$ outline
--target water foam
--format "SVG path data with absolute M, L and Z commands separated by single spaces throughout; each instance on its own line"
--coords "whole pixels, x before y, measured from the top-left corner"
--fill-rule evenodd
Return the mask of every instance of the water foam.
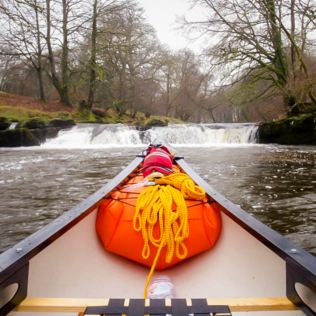
M 103 124 L 79 124 L 71 129 L 60 131 L 57 137 L 46 142 L 42 147 L 47 148 L 77 148 L 92 147 L 96 148 L 109 147 L 142 147 L 158 139 L 162 139 L 174 146 L 208 146 L 243 145 L 256 143 L 257 126 L 254 124 L 177 124 L 164 127 L 154 127 L 145 131 L 141 131 L 133 127 L 116 124 L 107 125 Z

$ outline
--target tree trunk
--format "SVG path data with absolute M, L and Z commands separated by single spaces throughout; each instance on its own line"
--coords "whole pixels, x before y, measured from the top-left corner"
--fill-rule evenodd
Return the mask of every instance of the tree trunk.
M 88 106 L 90 109 L 93 107 L 95 91 L 96 79 L 96 50 L 97 30 L 97 0 L 94 1 L 93 10 L 92 24 L 91 41 L 91 54 L 89 66 L 90 66 L 89 90 L 88 99 Z
M 43 75 L 42 58 L 42 50 L 40 38 L 40 29 L 39 22 L 38 9 L 37 0 L 35 0 L 35 5 L 34 7 L 35 11 L 36 25 L 37 45 L 37 73 L 39 88 L 39 96 L 40 100 L 45 101 L 45 96 L 43 79 Z
M 166 116 L 169 116 L 171 111 L 170 96 L 170 73 L 168 69 L 167 77 L 166 92 L 167 92 L 166 101 Z
M 55 60 L 52 48 L 51 39 L 51 8 L 50 6 L 51 0 L 46 0 L 46 11 L 47 9 L 46 16 L 47 28 L 46 39 L 48 54 L 48 59 L 50 67 L 50 72 L 49 76 L 52 83 L 56 89 L 59 95 L 61 96 L 61 86 L 56 70 Z
M 62 26 L 63 34 L 62 54 L 61 65 L 61 80 L 62 78 L 61 93 L 60 98 L 62 103 L 66 105 L 72 105 L 70 104 L 69 93 L 69 82 L 68 77 L 69 79 L 68 71 L 69 73 L 68 64 L 69 49 L 68 44 L 68 12 L 69 14 L 68 5 L 68 0 L 62 0 L 63 10 L 63 28 Z
M 55 59 L 52 47 L 51 40 L 51 10 L 50 6 L 51 0 L 46 0 L 47 11 L 47 15 L 46 19 L 47 23 L 47 31 L 46 38 L 48 54 L 48 58 L 50 66 L 50 72 L 49 76 L 53 85 L 56 89 L 58 93 L 60 98 L 60 102 L 68 106 L 72 104 L 70 104 L 68 88 L 68 32 L 67 28 L 68 18 L 68 14 L 67 1 L 63 0 L 63 43 L 62 47 L 61 70 L 61 81 L 57 75 Z
M 276 7 L 275 0 L 264 0 L 268 15 L 268 22 L 270 26 L 271 38 L 272 43 L 274 50 L 274 57 L 272 62 L 276 70 L 275 72 L 278 80 L 278 84 L 283 91 L 283 96 L 284 104 L 288 107 L 290 112 L 291 112 L 296 103 L 296 97 L 294 91 L 291 91 L 291 87 L 287 87 L 289 80 L 289 74 L 287 61 L 283 51 L 280 21 L 279 22 L 276 13 Z
M 288 80 L 288 68 L 285 56 L 283 51 L 282 44 L 281 29 L 278 24 L 278 20 L 276 15 L 276 11 L 275 0 L 265 0 L 265 3 L 268 15 L 268 20 L 271 30 L 271 37 L 272 43 L 274 50 L 274 56 L 273 63 L 276 69 L 276 73 L 280 86 L 284 87 Z
M 295 90 L 296 72 L 296 56 L 295 45 L 294 43 L 296 42 L 295 37 L 296 37 L 295 34 L 295 0 L 291 0 L 291 39 L 292 37 L 291 46 L 291 58 L 293 82 L 294 87 L 293 87 Z
M 211 117 L 213 123 L 216 123 L 216 121 L 215 117 L 213 113 L 213 109 L 210 108 L 209 111 L 208 111 Z
M 37 71 L 37 75 L 39 87 L 39 96 L 40 100 L 45 101 L 46 101 L 45 94 L 43 78 L 43 72 L 42 65 L 38 65 L 40 66 L 35 70 Z

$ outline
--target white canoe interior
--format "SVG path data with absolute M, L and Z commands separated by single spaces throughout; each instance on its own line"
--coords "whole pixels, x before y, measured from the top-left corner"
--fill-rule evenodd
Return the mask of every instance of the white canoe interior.
M 105 251 L 98 239 L 95 229 L 97 211 L 96 207 L 89 212 L 82 212 L 85 216 L 78 222 L 29 260 L 29 273 L 27 285 L 27 297 L 9 315 L 13 316 L 46 315 L 81 315 L 87 306 L 95 306 L 106 305 L 110 298 L 125 298 L 128 305 L 128 299 L 142 298 L 144 286 L 149 269 Z M 190 259 L 159 273 L 170 277 L 174 285 L 177 298 L 207 298 L 209 304 L 218 305 L 229 305 L 233 315 L 244 316 L 248 315 L 261 316 L 301 316 L 306 315 L 286 298 L 286 286 L 287 280 L 285 260 L 257 239 L 244 228 L 238 224 L 222 208 L 222 232 L 219 240 L 213 249 Z M 316 293 L 304 288 L 300 293 L 304 302 L 316 313 Z M 5 295 L 9 296 L 9 291 L 5 291 Z
M 220 238 L 215 248 L 207 252 L 162 272 L 170 277 L 175 286 L 177 297 L 186 298 L 207 298 L 216 303 L 225 304 L 231 302 L 236 305 L 245 303 L 245 310 L 255 308 L 250 305 L 269 304 L 269 298 L 271 307 L 257 307 L 257 309 L 277 309 L 276 312 L 256 312 L 255 315 L 305 315 L 299 310 L 281 312 L 279 309 L 286 309 L 295 308 L 285 298 L 285 290 L 286 278 L 284 261 L 229 218 L 223 213 L 223 230 Z M 28 293 L 28 298 L 76 298 L 83 299 L 96 298 L 100 299 L 99 304 L 105 298 L 113 297 L 122 298 L 141 298 L 148 269 L 112 254 L 107 253 L 102 247 L 97 237 L 94 226 L 96 214 L 96 210 L 36 256 L 30 262 Z M 35 302 L 30 300 L 31 307 L 23 304 L 17 309 L 26 311 L 32 308 L 36 309 Z M 46 310 L 50 311 L 49 304 L 53 305 L 55 301 L 45 301 L 39 304 L 49 305 Z M 19 315 L 23 313 L 14 312 L 10 315 Z M 232 314 L 243 315 L 240 311 Z M 72 313 L 66 315 L 78 315 L 78 313 Z

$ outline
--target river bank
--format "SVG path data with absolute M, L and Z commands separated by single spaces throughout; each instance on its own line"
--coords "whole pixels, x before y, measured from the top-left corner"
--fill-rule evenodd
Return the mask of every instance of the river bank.
M 49 139 L 56 137 L 60 130 L 69 128 L 80 123 L 109 124 L 123 124 L 127 126 L 134 126 L 138 129 L 144 131 L 156 126 L 167 126 L 168 124 L 183 123 L 183 122 L 175 118 L 160 116 L 146 115 L 141 112 L 132 113 L 127 110 L 122 112 L 119 108 L 111 107 L 107 109 L 87 109 L 84 101 L 76 108 L 69 107 L 55 102 L 48 103 L 39 101 L 33 98 L 18 96 L 6 93 L 0 92 L 0 147 L 38 146 Z M 268 122 L 258 123 L 258 129 L 256 137 L 256 142 L 264 144 L 274 143 L 284 145 L 316 145 L 316 113 L 303 114 L 279 120 Z
M 77 108 L 62 105 L 56 102 L 43 102 L 33 98 L 13 95 L 8 93 L 0 92 L 0 147 L 38 146 L 49 139 L 56 137 L 59 131 L 70 128 L 77 124 L 83 123 L 106 124 L 122 124 L 134 126 L 141 130 L 145 130 L 155 126 L 164 126 L 174 123 L 182 123 L 182 121 L 174 118 L 162 116 L 150 115 L 146 115 L 141 112 L 133 113 L 127 110 L 123 111 L 114 107 L 110 107 L 107 109 L 101 109 L 95 108 L 91 110 L 87 108 L 83 101 Z

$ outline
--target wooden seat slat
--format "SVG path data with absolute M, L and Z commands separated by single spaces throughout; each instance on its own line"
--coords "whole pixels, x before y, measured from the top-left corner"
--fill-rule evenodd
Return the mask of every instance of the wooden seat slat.
M 27 298 L 19 305 L 15 309 L 15 311 L 22 312 L 73 312 L 80 313 L 84 312 L 87 306 L 107 306 L 109 302 L 109 299 L 99 298 L 44 298 L 34 297 L 32 298 Z M 232 312 L 262 311 L 280 311 L 297 310 L 298 308 L 288 299 L 284 297 L 273 297 L 269 298 L 237 298 L 207 299 L 208 305 L 227 305 Z M 170 306 L 168 301 L 167 299 L 166 306 Z

